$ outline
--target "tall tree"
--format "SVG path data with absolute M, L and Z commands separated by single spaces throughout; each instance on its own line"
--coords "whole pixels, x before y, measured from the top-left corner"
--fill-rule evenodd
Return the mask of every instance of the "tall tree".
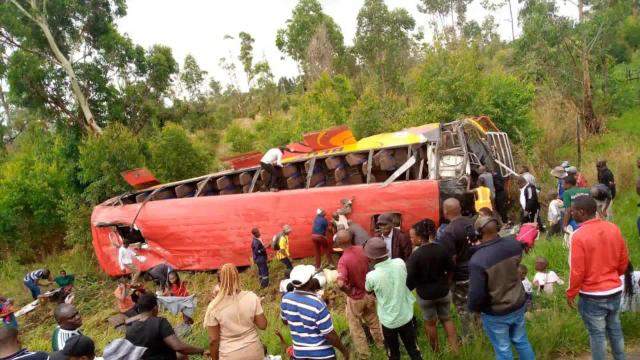
M 16 106 L 40 113 L 47 121 L 78 125 L 89 133 L 101 133 L 101 127 L 111 120 L 124 122 L 126 98 L 131 86 L 139 87 L 140 83 L 150 84 L 154 93 L 158 89 L 164 91 L 170 82 L 160 80 L 167 78 L 167 71 L 172 72 L 170 49 L 153 48 L 147 52 L 142 47 L 134 45 L 131 40 L 117 31 L 116 20 L 126 14 L 126 6 L 123 0 L 97 0 L 88 2 L 80 0 L 49 1 L 43 0 L 8 0 L 0 2 L 0 45 L 6 49 L 6 83 L 8 87 L 8 102 Z
M 18 10 L 17 15 L 15 11 L 11 13 L 37 26 L 46 40 L 50 51 L 58 65 L 63 69 L 68 78 L 75 98 L 78 106 L 81 110 L 84 117 L 81 124 L 87 131 L 100 134 L 102 129 L 98 125 L 90 108 L 89 103 L 85 94 L 79 83 L 76 73 L 69 58 L 69 54 L 65 54 L 58 43 L 50 26 L 48 12 L 52 10 L 60 10 L 53 8 L 48 8 L 48 1 L 43 1 L 31 0 L 26 7 L 16 0 L 8 1 Z M 91 11 L 85 4 L 83 12 Z M 6 4 L 2 10 L 10 10 Z M 70 18 L 64 20 L 71 21 Z M 81 15 L 88 16 L 85 13 Z
M 238 57 L 242 64 L 245 73 L 247 78 L 247 82 L 249 87 L 251 86 L 251 82 L 254 76 L 253 71 L 253 44 L 256 40 L 248 33 L 244 32 L 240 32 L 239 37 L 241 42 L 240 45 L 240 53 Z
M 199 98 L 202 94 L 202 86 L 206 76 L 207 72 L 201 69 L 196 60 L 190 53 L 185 57 L 184 64 L 182 70 L 180 74 L 180 79 L 192 99 Z
M 455 33 L 456 26 L 461 33 L 466 22 L 466 15 L 467 7 L 473 0 L 419 0 L 418 10 L 423 13 L 439 16 L 443 25 L 447 16 L 451 16 L 451 27 Z
M 401 78 L 408 68 L 408 60 L 411 55 L 411 32 L 415 26 L 415 21 L 406 9 L 401 8 L 390 11 L 383 0 L 365 0 L 364 5 L 360 10 L 357 19 L 357 28 L 354 43 L 354 51 L 369 73 L 380 78 L 383 93 L 388 89 L 399 90 Z
M 286 54 L 298 63 L 301 69 L 306 73 L 308 66 L 307 52 L 309 45 L 319 26 L 323 25 L 326 27 L 327 37 L 335 54 L 338 55 L 344 51 L 343 36 L 338 25 L 334 22 L 332 18 L 324 13 L 318 0 L 300 0 L 292 12 L 292 17 L 287 20 L 286 28 L 278 30 L 276 41 L 276 45 L 280 51 Z
M 308 80 L 312 82 L 318 79 L 323 72 L 331 73 L 333 58 L 333 48 L 331 44 L 326 26 L 322 24 L 317 27 L 314 35 L 311 40 L 307 49 L 307 53 L 306 57 L 307 61 L 307 71 L 306 73 Z

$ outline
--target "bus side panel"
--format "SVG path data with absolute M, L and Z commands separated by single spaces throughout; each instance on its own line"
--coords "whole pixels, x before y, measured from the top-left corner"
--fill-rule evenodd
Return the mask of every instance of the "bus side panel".
M 251 228 L 260 227 L 263 239 L 270 247 L 272 236 L 278 232 L 284 224 L 290 224 L 293 229 L 290 239 L 290 250 L 293 258 L 313 256 L 314 251 L 311 236 L 312 223 L 317 208 L 324 208 L 329 215 L 339 207 L 341 198 L 354 198 L 352 220 L 372 232 L 372 216 L 385 212 L 401 213 L 403 230 L 408 231 L 410 225 L 424 218 L 439 219 L 439 190 L 437 181 L 423 180 L 393 183 L 383 188 L 375 184 L 287 191 L 177 199 L 147 202 L 136 222 L 150 248 L 136 251 L 146 257 L 146 262 L 139 264 L 143 271 L 165 260 L 179 270 L 203 270 L 216 269 L 228 261 L 240 267 L 251 264 Z M 121 275 L 117 260 L 117 248 L 112 245 L 109 239 L 110 229 L 94 227 L 99 222 L 114 222 L 131 223 L 140 204 L 119 206 L 97 206 L 92 216 L 93 243 L 99 263 L 110 276 Z M 271 256 L 274 251 L 268 249 Z

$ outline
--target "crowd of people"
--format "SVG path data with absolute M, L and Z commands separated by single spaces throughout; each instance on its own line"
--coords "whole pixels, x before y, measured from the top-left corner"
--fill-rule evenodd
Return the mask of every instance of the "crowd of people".
M 411 359 L 422 359 L 414 304 L 418 304 L 430 350 L 438 353 L 445 347 L 439 343 L 438 322 L 443 326 L 450 352 L 458 354 L 461 346 L 485 334 L 493 347 L 496 359 L 513 359 L 512 346 L 522 360 L 535 359 L 534 350 L 527 337 L 525 313 L 535 308 L 535 297 L 553 294 L 564 282 L 542 255 L 535 259 L 535 273 L 530 282 L 527 268 L 521 262 L 533 243 L 523 241 L 516 227 L 508 220 L 506 186 L 508 179 L 481 166 L 474 177 L 468 178 L 467 194 L 474 196 L 476 215 L 465 216 L 460 199 L 451 197 L 442 202 L 442 225 L 433 219 L 424 219 L 411 225 L 408 234 L 399 228 L 395 214 L 385 213 L 375 217 L 376 231 L 371 235 L 361 226 L 349 220 L 353 201 L 346 198 L 328 220 L 326 209 L 316 209 L 311 231 L 315 252 L 315 265 L 294 265 L 291 258 L 289 237 L 294 229 L 288 224 L 268 241 L 263 240 L 260 229 L 252 228 L 250 246 L 261 289 L 270 286 L 269 263 L 270 253 L 285 269 L 285 278 L 280 284 L 279 318 L 289 328 L 292 344 L 285 353 L 293 359 L 334 359 L 339 351 L 346 360 L 353 355 L 360 359 L 371 358 L 370 344 L 385 351 L 389 359 L 400 359 L 401 345 Z M 606 359 L 608 338 L 614 360 L 624 359 L 624 339 L 619 315 L 621 310 L 640 311 L 640 272 L 633 271 L 626 245 L 619 228 L 610 222 L 616 191 L 615 178 L 604 159 L 597 162 L 598 182 L 590 189 L 585 177 L 567 161 L 550 172 L 557 180 L 557 188 L 548 194 L 548 214 L 546 227 L 541 217 L 540 190 L 530 170 L 524 167 L 516 179 L 520 189 L 521 223 L 534 224 L 535 231 L 565 234 L 569 248 L 569 270 L 566 297 L 569 308 L 578 310 L 589 335 L 593 360 Z M 184 324 L 193 325 L 194 302 L 186 284 L 169 264 L 159 264 L 148 270 L 141 279 L 155 284 L 155 291 L 145 290 L 135 263 L 136 253 L 126 245 L 119 248 L 119 263 L 132 274 L 131 281 L 121 277 L 114 292 L 122 322 L 116 325 L 124 331 L 124 337 L 113 341 L 104 350 L 103 359 L 183 359 L 195 353 L 216 359 L 264 360 L 267 353 L 258 333 L 269 325 L 260 298 L 256 293 L 242 289 L 237 268 L 232 264 L 224 264 L 217 273 L 218 281 L 202 322 L 210 341 L 205 349 L 185 343 L 168 320 L 158 315 L 161 307 L 182 313 Z M 28 352 L 19 342 L 12 299 L 0 298 L 4 327 L 0 328 L 0 360 L 35 359 L 95 359 L 96 351 L 94 342 L 82 333 L 82 316 L 72 302 L 63 300 L 54 309 L 56 323 L 51 342 L 52 353 Z M 334 281 L 322 269 L 335 267 L 335 287 L 346 296 L 345 311 L 352 347 L 348 348 L 335 330 L 329 307 L 322 296 L 324 286 Z M 24 284 L 35 300 L 42 296 L 38 283 L 42 280 L 53 280 L 49 269 L 39 269 L 26 274 Z M 62 271 L 55 281 L 65 300 L 73 293 L 74 276 Z M 461 325 L 458 330 L 452 320 L 452 307 L 456 311 Z M 269 164 L 279 160 L 278 154 L 272 154 Z M 640 178 L 636 188 L 640 196 Z M 334 263 L 335 252 L 341 255 Z

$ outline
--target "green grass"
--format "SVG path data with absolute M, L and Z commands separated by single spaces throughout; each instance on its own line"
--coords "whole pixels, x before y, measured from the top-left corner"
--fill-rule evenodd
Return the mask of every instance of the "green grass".
M 73 250 L 47 256 L 44 262 L 23 266 L 11 260 L 0 262 L 0 281 L 3 295 L 15 297 L 19 305 L 27 303 L 30 297 L 21 280 L 27 271 L 46 266 L 56 274 L 61 268 L 77 275 L 76 303 L 83 317 L 85 333 L 95 340 L 100 351 L 110 340 L 123 336 L 107 326 L 106 319 L 117 312 L 112 293 L 116 284 L 100 272 L 91 249 L 78 248 Z M 634 168 L 635 158 L 640 155 L 637 139 L 640 134 L 640 110 L 624 115 L 608 123 L 609 132 L 600 137 L 588 139 L 584 147 L 583 172 L 593 182 L 595 178 L 594 163 L 600 157 L 608 157 L 610 166 L 616 175 L 619 186 L 619 195 L 614 204 L 614 221 L 621 227 L 631 254 L 632 262 L 640 265 L 640 242 L 635 227 L 635 219 L 638 213 L 637 200 L 632 188 L 636 174 Z M 527 329 L 538 359 L 550 359 L 570 357 L 589 352 L 588 336 L 577 312 L 570 310 L 565 303 L 564 287 L 559 287 L 553 296 L 537 296 L 534 300 L 534 311 L 528 316 Z M 254 269 L 250 269 L 241 274 L 242 288 L 254 291 L 264 297 L 263 305 L 269 324 L 267 330 L 261 333 L 262 340 L 272 354 L 280 353 L 280 345 L 275 333 L 279 329 L 287 338 L 289 333 L 279 319 L 278 313 L 279 297 L 277 286 L 283 275 L 283 266 L 274 261 L 271 265 L 271 287 L 265 291 L 258 290 L 258 279 Z M 50 336 L 55 325 L 52 315 L 52 305 L 46 305 L 20 320 L 23 343 L 33 350 L 50 351 Z M 190 283 L 190 291 L 197 294 L 199 303 L 195 318 L 196 324 L 185 340 L 195 345 L 203 346 L 207 344 L 206 332 L 201 326 L 207 303 L 211 300 L 210 292 L 216 282 L 216 276 L 208 273 L 183 274 Z M 524 258 L 531 279 L 534 272 L 534 261 L 537 256 L 544 256 L 549 260 L 550 268 L 566 281 L 568 280 L 568 255 L 559 238 L 548 240 L 541 238 L 533 251 Z M 476 340 L 464 346 L 458 359 L 486 359 L 494 357 L 491 347 L 484 334 L 479 334 Z M 344 314 L 344 296 L 331 288 L 327 293 L 335 327 L 339 333 L 349 330 Z M 624 313 L 622 317 L 625 339 L 631 345 L 640 341 L 640 314 Z M 420 319 L 419 343 L 425 359 L 454 359 L 447 350 L 439 354 L 433 354 L 429 349 Z M 555 151 L 556 161 L 567 159 L 575 161 L 574 145 L 569 144 Z M 544 189 L 553 188 L 554 184 L 548 175 L 548 169 L 535 169 Z M 372 352 L 371 359 L 385 359 L 384 352 L 380 349 Z M 180 317 L 164 314 L 176 326 L 180 321 Z M 441 344 L 446 344 L 444 332 L 440 327 L 439 332 Z M 417 305 L 416 318 L 421 318 Z M 456 317 L 456 324 L 459 329 L 459 323 Z

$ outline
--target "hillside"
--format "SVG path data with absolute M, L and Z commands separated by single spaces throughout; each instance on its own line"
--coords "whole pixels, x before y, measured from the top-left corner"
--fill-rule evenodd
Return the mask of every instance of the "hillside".
M 24 266 L 14 261 L 4 261 L 0 266 L 0 280 L 5 295 L 15 297 L 19 305 L 29 301 L 27 291 L 22 285 L 21 279 L 28 270 L 46 266 L 54 272 L 64 269 L 77 277 L 77 293 L 75 301 L 83 317 L 83 331 L 96 341 L 100 350 L 111 340 L 122 335 L 107 326 L 106 319 L 116 311 L 112 293 L 116 283 L 100 272 L 91 248 L 77 247 L 71 250 L 49 255 L 45 261 Z M 636 144 L 640 134 L 640 110 L 635 110 L 608 122 L 608 132 L 602 136 L 589 138 L 584 145 L 582 164 L 584 173 L 592 183 L 595 176 L 595 159 L 607 158 L 619 185 L 619 195 L 614 206 L 615 222 L 620 226 L 627 241 L 633 262 L 640 265 L 640 241 L 635 230 L 636 204 L 638 200 L 631 188 L 636 175 L 635 158 L 640 156 L 640 147 Z M 534 299 L 535 310 L 528 318 L 529 336 L 539 359 L 568 358 L 588 351 L 588 338 L 578 314 L 567 308 L 562 289 L 550 298 L 539 296 Z M 272 354 L 280 353 L 280 346 L 274 331 L 279 330 L 284 334 L 288 334 L 278 317 L 279 296 L 277 292 L 277 284 L 283 275 L 283 267 L 274 261 L 270 266 L 271 276 L 271 286 L 265 291 L 258 291 L 258 280 L 253 268 L 241 274 L 242 287 L 255 291 L 264 297 L 263 304 L 269 323 L 267 330 L 260 336 Z M 22 340 L 30 349 L 49 351 L 51 333 L 54 327 L 51 306 L 43 306 L 21 320 Z M 202 327 L 203 313 L 210 298 L 210 292 L 216 282 L 215 275 L 208 273 L 186 274 L 182 277 L 190 282 L 190 290 L 198 296 L 199 305 L 195 318 L 196 323 L 186 340 L 203 347 L 207 342 L 205 332 Z M 559 238 L 547 240 L 541 238 L 536 247 L 524 260 L 532 275 L 533 263 L 537 255 L 549 258 L 550 266 L 561 278 L 568 280 L 567 252 Z M 460 359 L 492 358 L 493 352 L 487 340 L 482 334 L 476 341 L 463 347 Z M 640 342 L 640 314 L 627 314 L 622 316 L 625 339 L 629 347 Z M 334 323 L 339 333 L 348 329 L 344 315 L 344 300 L 342 295 L 329 290 L 330 302 Z M 554 150 L 554 159 L 544 159 L 554 164 L 566 158 L 575 162 L 574 145 L 568 144 Z M 438 357 L 429 351 L 424 332 L 420 330 L 420 344 L 425 359 L 447 359 L 452 358 L 448 353 Z M 534 171 L 542 182 L 543 192 L 553 186 L 547 169 L 536 167 Z M 384 359 L 382 352 L 376 352 L 372 359 Z M 176 326 L 181 320 L 177 317 L 169 317 Z M 441 341 L 446 341 L 440 331 Z M 544 146 L 542 141 L 536 148 Z

